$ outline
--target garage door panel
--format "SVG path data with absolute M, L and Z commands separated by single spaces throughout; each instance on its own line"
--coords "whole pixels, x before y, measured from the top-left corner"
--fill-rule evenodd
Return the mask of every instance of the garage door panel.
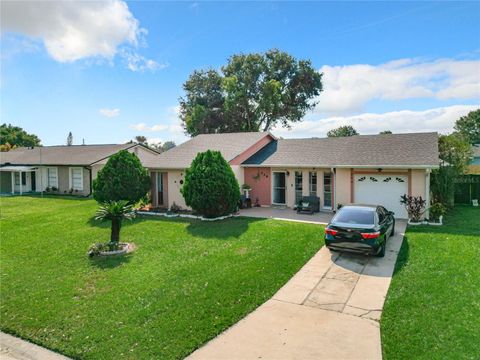
M 407 218 L 407 214 L 405 208 L 400 202 L 400 197 L 403 195 L 408 193 L 408 177 L 405 175 L 355 175 L 354 180 L 354 199 L 355 203 L 381 205 L 391 211 L 395 212 L 395 217 L 400 218 Z

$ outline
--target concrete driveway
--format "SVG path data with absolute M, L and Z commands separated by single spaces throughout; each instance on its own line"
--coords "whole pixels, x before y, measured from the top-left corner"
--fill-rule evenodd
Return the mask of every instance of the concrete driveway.
M 269 300 L 245 318 L 190 355 L 188 359 L 368 359 L 382 359 L 379 321 L 395 264 L 407 224 L 397 220 L 396 235 L 388 240 L 385 258 L 367 257 L 356 255 L 332 253 L 324 247 L 285 285 Z

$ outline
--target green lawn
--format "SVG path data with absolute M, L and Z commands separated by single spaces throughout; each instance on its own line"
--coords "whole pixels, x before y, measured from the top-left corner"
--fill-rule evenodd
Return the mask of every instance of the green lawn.
M 384 358 L 388 360 L 397 359 L 480 359 L 480 208 L 458 207 L 446 216 L 446 225 L 439 227 L 427 226 L 409 227 L 399 257 L 382 316 L 381 327 Z
M 91 219 L 97 207 L 93 200 L 58 198 L 14 197 L 1 199 L 1 241 L 0 250 L 1 272 L 1 306 L 0 321 L 1 329 L 72 357 L 86 359 L 113 359 L 119 358 L 142 359 L 178 359 L 185 356 L 243 317 L 269 298 L 320 248 L 322 243 L 321 228 L 317 225 L 245 218 L 236 218 L 214 223 L 196 221 L 141 218 L 125 225 L 122 230 L 122 240 L 136 243 L 138 248 L 133 254 L 115 259 L 91 261 L 85 254 L 90 244 L 108 240 L 109 224 L 100 225 Z

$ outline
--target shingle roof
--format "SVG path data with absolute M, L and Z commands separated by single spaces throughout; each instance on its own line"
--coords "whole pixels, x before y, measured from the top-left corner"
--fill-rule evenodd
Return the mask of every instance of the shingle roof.
M 397 167 L 401 166 L 416 167 L 435 167 L 439 165 L 438 150 L 438 133 L 410 133 L 403 134 L 360 135 L 349 137 L 300 139 L 281 139 L 268 145 L 243 163 L 245 165 L 250 165 L 292 167 L 317 167 L 386 166 Z
M 247 132 L 245 133 L 202 134 L 195 137 L 190 140 L 167 151 L 159 155 L 152 167 L 168 169 L 181 169 L 188 168 L 195 157 L 199 152 L 203 152 L 209 150 L 213 150 L 220 151 L 226 160 L 230 161 L 266 136 L 272 136 L 266 132 Z
M 78 165 L 85 166 L 110 156 L 121 150 L 135 146 L 136 144 L 129 143 L 127 144 L 91 145 L 54 146 L 35 147 L 33 148 L 23 147 L 0 153 L 0 164 L 3 165 L 9 163 L 13 165 Z

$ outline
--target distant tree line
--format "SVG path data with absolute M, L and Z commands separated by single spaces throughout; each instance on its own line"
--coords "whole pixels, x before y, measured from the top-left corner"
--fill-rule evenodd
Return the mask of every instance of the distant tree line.
M 176 146 L 175 142 L 173 141 L 167 141 L 163 143 L 160 142 L 156 143 L 149 143 L 146 137 L 141 135 L 139 135 L 134 138 L 133 142 L 144 145 L 156 151 L 161 153 L 166 151 Z

